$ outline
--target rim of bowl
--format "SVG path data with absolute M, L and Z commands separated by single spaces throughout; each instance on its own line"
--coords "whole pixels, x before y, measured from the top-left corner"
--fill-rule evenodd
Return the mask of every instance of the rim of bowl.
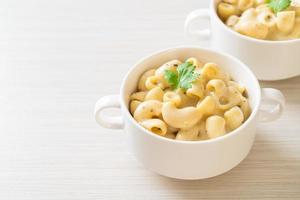
M 252 42 L 258 42 L 268 44 L 277 44 L 294 43 L 300 43 L 300 38 L 296 38 L 287 40 L 268 40 L 258 39 L 248 36 L 241 34 L 231 29 L 227 26 L 225 24 L 220 18 L 217 13 L 217 12 L 216 8 L 215 3 L 220 0 L 212 0 L 209 8 L 207 9 L 211 9 L 213 10 L 213 14 L 217 19 L 217 23 L 221 23 L 223 28 L 224 28 L 233 34 L 243 39 L 245 39 Z
M 221 141 L 231 137 L 233 137 L 237 134 L 241 133 L 242 129 L 248 125 L 254 119 L 258 112 L 260 104 L 261 98 L 261 89 L 259 83 L 257 79 L 251 70 L 242 62 L 238 59 L 226 53 L 225 53 L 207 48 L 198 47 L 194 46 L 177 46 L 157 51 L 149 55 L 142 58 L 132 66 L 123 79 L 120 90 L 120 95 L 121 105 L 125 110 L 125 117 L 127 118 L 145 134 L 147 134 L 150 136 L 166 142 L 171 142 L 176 143 L 193 145 L 202 143 L 211 143 Z M 235 62 L 244 70 L 248 73 L 253 81 L 253 87 L 257 87 L 257 102 L 253 109 L 252 107 L 252 112 L 246 121 L 240 126 L 234 130 L 222 136 L 216 138 L 205 140 L 189 141 L 177 140 L 164 137 L 156 134 L 148 130 L 143 127 L 134 119 L 125 103 L 124 99 L 126 95 L 124 91 L 126 82 L 129 76 L 135 69 L 140 63 L 150 58 L 152 58 L 170 51 L 184 50 L 185 49 L 192 49 L 197 50 L 206 51 L 213 54 L 217 54 L 223 57 L 226 57 Z

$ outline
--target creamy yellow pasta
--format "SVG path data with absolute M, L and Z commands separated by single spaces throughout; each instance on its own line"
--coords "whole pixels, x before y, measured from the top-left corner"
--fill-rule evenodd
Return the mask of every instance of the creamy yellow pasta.
M 286 40 L 300 38 L 300 4 L 296 4 L 289 0 L 286 0 L 286 4 L 282 4 L 276 7 L 276 5 L 272 4 L 271 0 L 222 0 L 217 7 L 217 11 L 219 16 L 226 25 L 235 31 L 241 34 L 251 37 L 259 39 L 268 40 Z
M 129 109 L 136 121 L 146 129 L 158 135 L 177 140 L 195 141 L 215 138 L 224 135 L 237 128 L 249 117 L 251 110 L 248 101 L 247 92 L 245 87 L 231 79 L 229 75 L 223 71 L 214 63 L 203 63 L 194 58 L 190 58 L 183 62 L 176 60 L 172 60 L 157 68 L 146 71 L 140 78 L 137 87 L 137 91 L 130 95 L 130 100 Z

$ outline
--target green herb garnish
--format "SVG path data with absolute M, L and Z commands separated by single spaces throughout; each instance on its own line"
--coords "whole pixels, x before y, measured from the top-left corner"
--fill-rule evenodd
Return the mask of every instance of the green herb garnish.
M 275 14 L 277 14 L 277 13 L 286 9 L 290 6 L 291 2 L 291 0 L 266 0 L 266 3 L 267 1 L 269 7 L 272 9 Z
M 194 82 L 197 78 L 200 75 L 194 71 L 195 69 L 195 65 L 194 67 L 192 63 L 186 62 L 177 67 L 177 72 L 176 72 L 169 70 L 165 70 L 165 74 L 164 76 L 165 78 L 173 89 L 180 88 L 186 90 L 192 87 L 192 82 Z

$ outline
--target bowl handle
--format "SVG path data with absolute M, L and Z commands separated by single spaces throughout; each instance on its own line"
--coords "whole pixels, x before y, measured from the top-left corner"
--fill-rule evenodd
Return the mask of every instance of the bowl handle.
M 197 21 L 204 20 L 208 21 L 210 20 L 210 16 L 209 11 L 208 9 L 197 9 L 199 10 L 195 10 L 188 14 L 187 18 L 186 18 L 184 26 L 185 35 L 193 39 L 206 40 L 207 40 L 210 38 L 211 32 L 209 28 L 204 29 L 200 30 L 194 29 L 194 31 L 192 27 Z
M 109 95 L 103 97 L 98 100 L 95 106 L 94 113 L 95 121 L 96 119 L 97 123 L 103 127 L 113 129 L 122 129 L 124 126 L 124 124 L 122 116 L 105 116 L 102 112 L 103 110 L 111 108 L 119 108 L 120 110 L 120 104 L 119 95 Z
M 275 120 L 279 118 L 282 114 L 285 107 L 285 98 L 283 94 L 279 90 L 271 88 L 263 88 L 262 91 L 262 99 L 259 115 L 259 120 L 262 122 L 270 122 Z

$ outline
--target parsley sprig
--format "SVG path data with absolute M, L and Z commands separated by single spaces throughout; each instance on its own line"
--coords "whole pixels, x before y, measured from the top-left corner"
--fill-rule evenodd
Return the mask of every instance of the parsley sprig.
M 164 76 L 167 81 L 173 89 L 181 88 L 185 90 L 186 90 L 192 87 L 192 83 L 196 80 L 199 75 L 199 74 L 195 72 L 195 66 L 192 64 L 188 62 L 185 62 L 177 67 L 177 71 L 176 72 L 169 70 L 165 70 L 165 76 Z
M 277 14 L 277 13 L 286 9 L 290 6 L 291 2 L 291 0 L 266 0 L 266 3 L 267 1 L 269 7 L 272 9 L 275 14 Z

